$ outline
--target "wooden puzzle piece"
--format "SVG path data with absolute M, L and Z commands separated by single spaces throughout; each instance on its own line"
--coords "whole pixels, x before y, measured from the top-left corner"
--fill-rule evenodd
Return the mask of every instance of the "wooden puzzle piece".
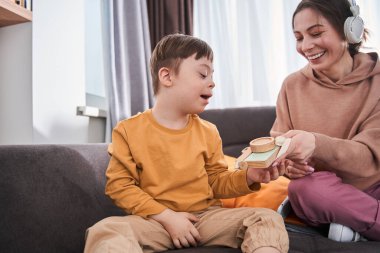
M 250 146 L 242 150 L 242 154 L 237 158 L 235 165 L 235 169 L 258 168 L 268 168 L 273 162 L 277 158 L 284 154 L 287 150 L 290 144 L 291 138 L 277 137 L 276 139 L 272 137 L 262 137 L 253 140 L 250 142 Z

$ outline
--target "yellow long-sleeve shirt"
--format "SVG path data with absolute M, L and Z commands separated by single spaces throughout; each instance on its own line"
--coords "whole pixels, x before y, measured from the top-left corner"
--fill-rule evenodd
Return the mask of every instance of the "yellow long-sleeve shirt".
M 213 205 L 222 205 L 218 198 L 231 198 L 249 193 L 260 188 L 260 184 L 256 183 L 248 187 L 246 179 L 246 169 L 232 172 L 228 171 L 222 150 L 222 141 L 216 128 L 213 124 L 201 119 L 196 115 L 190 115 L 188 125 L 182 130 L 174 130 L 163 127 L 156 122 L 150 109 L 129 119 L 119 122 L 112 132 L 112 144 L 108 147 L 111 158 L 106 173 L 107 178 L 106 193 L 114 200 L 115 204 L 130 214 L 134 214 L 144 217 L 162 212 L 165 208 L 169 208 L 175 211 L 183 211 L 190 212 L 203 210 Z

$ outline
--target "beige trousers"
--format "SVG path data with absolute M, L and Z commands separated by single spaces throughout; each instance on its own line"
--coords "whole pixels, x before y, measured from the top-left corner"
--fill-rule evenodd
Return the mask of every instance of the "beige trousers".
M 242 207 L 243 208 L 211 208 L 206 211 L 194 214 L 201 219 L 195 225 L 200 234 L 201 240 L 198 246 L 225 246 L 234 248 L 241 247 L 242 251 L 250 253 L 261 247 L 267 246 L 276 248 L 283 253 L 288 252 L 289 245 L 289 241 L 282 217 L 271 209 Z M 161 224 L 152 219 L 145 219 L 135 215 L 129 215 L 122 217 L 109 217 L 97 223 L 87 230 L 86 238 L 85 253 L 137 253 L 158 252 L 176 248 L 173 244 L 170 236 Z

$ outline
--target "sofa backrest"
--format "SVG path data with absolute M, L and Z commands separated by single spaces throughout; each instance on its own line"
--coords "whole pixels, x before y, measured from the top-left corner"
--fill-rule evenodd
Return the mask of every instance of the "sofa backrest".
M 200 116 L 200 117 L 213 123 L 217 126 L 218 129 L 223 142 L 223 150 L 226 155 L 237 157 L 241 154 L 241 150 L 248 146 L 250 141 L 255 138 L 266 136 L 269 136 L 269 132 L 274 122 L 276 116 L 275 107 L 273 106 L 264 106 L 260 107 L 245 107 L 221 109 L 212 109 L 204 111 Z

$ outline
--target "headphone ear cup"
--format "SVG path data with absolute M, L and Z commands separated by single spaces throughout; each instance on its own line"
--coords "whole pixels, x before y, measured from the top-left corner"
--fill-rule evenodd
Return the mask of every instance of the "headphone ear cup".
M 345 20 L 344 27 L 344 31 L 347 41 L 351 44 L 356 44 L 360 42 L 361 42 L 364 30 L 364 23 L 360 16 L 351 16 L 353 17 L 349 17 Z

